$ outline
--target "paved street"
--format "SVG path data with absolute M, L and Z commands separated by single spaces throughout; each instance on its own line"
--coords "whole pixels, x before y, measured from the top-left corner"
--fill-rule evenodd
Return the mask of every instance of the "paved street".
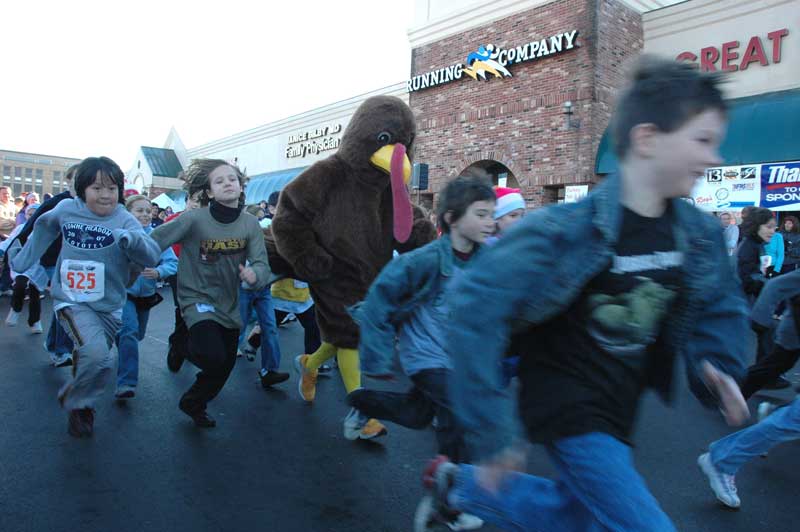
M 341 434 L 341 420 L 346 410 L 339 376 L 319 382 L 317 405 L 307 406 L 297 398 L 296 378 L 272 391 L 263 391 L 257 379 L 257 363 L 239 359 L 229 383 L 208 411 L 219 420 L 216 430 L 198 430 L 177 408 L 178 398 L 193 380 L 194 370 L 188 363 L 177 376 L 168 372 L 164 359 L 166 338 L 172 327 L 171 297 L 167 288 L 164 303 L 153 311 L 147 338 L 141 345 L 140 385 L 135 399 L 119 407 L 110 393 L 98 410 L 93 439 L 77 441 L 66 434 L 66 415 L 59 408 L 54 395 L 70 370 L 53 368 L 41 346 L 44 336 L 31 336 L 23 322 L 14 330 L 0 324 L 0 415 L 0 532 L 267 531 L 335 531 L 390 532 L 410 530 L 413 509 L 421 493 L 419 475 L 422 462 L 435 453 L 434 437 L 430 431 L 413 431 L 390 425 L 390 435 L 378 443 L 346 441 Z M 675 409 L 668 409 L 650 396 L 641 412 L 636 449 L 637 464 L 656 496 L 681 531 L 798 531 L 800 508 L 797 504 L 800 480 L 800 443 L 787 444 L 745 467 L 738 480 L 743 509 L 729 512 L 716 503 L 694 461 L 708 442 L 728 431 L 717 414 L 703 410 L 682 386 Z M 295 322 L 280 331 L 285 370 L 302 347 L 302 329 Z M 548 475 L 553 473 L 541 449 L 536 449 L 529 462 L 531 472 Z M 9 298 L 0 299 L 0 317 L 6 318 Z M 48 297 L 44 304 L 46 329 L 51 304 Z M 387 385 L 390 389 L 406 386 L 401 382 Z

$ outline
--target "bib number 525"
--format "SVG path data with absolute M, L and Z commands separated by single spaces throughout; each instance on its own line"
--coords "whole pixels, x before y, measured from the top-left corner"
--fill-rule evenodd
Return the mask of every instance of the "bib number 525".
M 73 290 L 94 290 L 96 287 L 96 276 L 95 272 L 81 272 L 69 271 L 67 274 L 67 279 L 68 287 Z

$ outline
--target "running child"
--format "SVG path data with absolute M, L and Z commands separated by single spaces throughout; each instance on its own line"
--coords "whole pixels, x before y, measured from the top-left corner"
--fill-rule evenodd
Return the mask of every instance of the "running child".
M 26 295 L 29 295 L 28 325 L 32 333 L 41 334 L 43 330 L 40 320 L 41 316 L 41 305 L 40 294 L 43 294 L 49 281 L 46 271 L 42 265 L 38 262 L 25 272 L 19 273 L 12 269 L 10 273 L 13 282 L 12 291 L 11 307 L 5 322 L 7 326 L 16 326 L 23 308 Z M 5 241 L 0 244 L 0 255 L 4 255 L 22 230 L 25 225 L 18 225 Z M 33 214 L 41 205 L 33 204 L 26 207 L 26 218 L 30 219 Z
M 154 268 L 145 268 L 131 286 L 127 287 L 127 297 L 122 314 L 122 324 L 116 339 L 118 354 L 117 386 L 115 396 L 120 400 L 134 398 L 138 381 L 139 355 L 139 343 L 145 336 L 151 308 L 163 300 L 156 290 L 156 282 L 176 274 L 178 260 L 172 248 L 167 248 L 162 252 L 158 265 Z M 133 195 L 126 198 L 125 207 L 137 220 L 147 234 L 151 233 L 152 205 L 149 199 L 142 195 Z
M 28 241 L 11 263 L 16 271 L 25 271 L 35 265 L 60 232 L 63 242 L 53 278 L 51 291 L 57 316 L 74 343 L 72 376 L 59 392 L 58 398 L 62 406 L 69 412 L 68 433 L 75 437 L 86 437 L 93 433 L 95 403 L 103 392 L 114 366 L 111 350 L 121 323 L 122 310 L 126 299 L 126 287 L 133 266 L 152 267 L 158 263 L 160 252 L 158 246 L 144 231 L 136 219 L 122 207 L 124 174 L 116 163 L 107 157 L 93 157 L 82 160 L 76 171 L 74 179 L 77 198 L 61 201 L 54 209 L 38 218 Z
M 352 408 L 345 422 L 345 435 L 351 439 L 357 438 L 361 428 L 368 418 L 391 421 L 412 429 L 425 429 L 436 418 L 436 433 L 439 453 L 448 456 L 455 462 L 467 462 L 468 457 L 462 432 L 452 412 L 448 395 L 452 364 L 446 348 L 446 337 L 448 321 L 447 288 L 468 264 L 481 254 L 481 245 L 494 231 L 495 195 L 489 182 L 475 177 L 460 177 L 447 184 L 441 195 L 438 207 L 439 226 L 443 231 L 442 237 L 418 249 L 395 258 L 385 267 L 371 286 L 364 302 L 359 305 L 354 317 L 360 328 L 359 350 L 362 373 L 377 378 L 390 378 L 396 336 L 398 356 L 403 370 L 413 383 L 408 393 L 356 389 L 347 396 Z M 453 512 L 448 518 L 448 524 L 463 530 L 481 527 L 482 521 L 470 515 Z
M 195 382 L 181 398 L 179 407 L 198 427 L 211 428 L 217 423 L 206 411 L 207 405 L 223 388 L 235 364 L 239 334 L 243 325 L 239 313 L 239 284 L 243 281 L 252 289 L 259 290 L 267 285 L 271 275 L 261 229 L 255 217 L 242 212 L 244 175 L 237 167 L 219 159 L 195 159 L 185 173 L 190 195 L 196 190 L 201 190 L 200 199 L 204 207 L 186 212 L 174 220 L 155 229 L 152 234 L 163 250 L 177 242 L 182 245 L 178 268 L 178 296 L 182 317 L 188 328 L 188 350 L 177 346 L 169 352 L 171 369 L 180 369 L 184 353 L 188 353 L 188 360 L 200 369 Z
M 719 78 L 681 63 L 644 57 L 639 64 L 629 88 L 621 94 L 611 125 L 621 172 L 608 177 L 582 201 L 545 208 L 528 215 L 464 272 L 450 287 L 452 317 L 448 346 L 454 365 L 451 387 L 451 403 L 464 429 L 471 458 L 482 466 L 456 465 L 442 457 L 428 466 L 423 478 L 432 493 L 421 501 L 415 520 L 416 531 L 431 529 L 454 510 L 469 512 L 501 528 L 546 531 L 581 531 L 596 530 L 674 532 L 675 528 L 635 469 L 631 450 L 634 422 L 643 390 L 653 388 L 668 400 L 677 357 L 683 357 L 693 393 L 720 408 L 729 424 L 742 424 L 749 412 L 735 380 L 743 374 L 746 343 L 739 340 L 746 323 L 745 302 L 733 276 L 718 222 L 684 201 L 705 169 L 722 164 L 718 150 L 726 129 L 726 105 L 718 85 Z M 514 333 L 522 334 L 519 409 L 528 440 L 546 446 L 558 473 L 556 481 L 518 472 L 525 464 L 524 444 L 515 443 L 514 408 L 498 367 Z

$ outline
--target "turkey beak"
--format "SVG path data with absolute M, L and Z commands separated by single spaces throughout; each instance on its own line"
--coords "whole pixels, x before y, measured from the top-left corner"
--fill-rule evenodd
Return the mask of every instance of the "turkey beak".
M 392 169 L 391 167 L 392 157 L 395 151 L 396 143 L 384 146 L 375 152 L 374 152 L 369 161 L 376 167 L 384 171 L 388 174 L 391 174 Z M 403 154 L 403 165 L 402 171 L 403 181 L 406 186 L 410 181 L 412 170 L 411 163 L 407 155 Z

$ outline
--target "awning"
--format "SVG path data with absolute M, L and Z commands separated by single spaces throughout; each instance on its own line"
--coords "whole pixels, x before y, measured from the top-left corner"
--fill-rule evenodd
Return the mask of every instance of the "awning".
M 163 209 L 169 207 L 173 208 L 173 212 L 179 212 L 185 210 L 186 206 L 186 192 L 182 190 L 177 190 L 161 194 L 152 200 L 150 200 Z
M 800 90 L 784 91 L 730 100 L 729 126 L 726 138 L 720 150 L 724 166 L 783 161 L 792 161 L 800 159 Z M 609 131 L 607 128 L 598 147 L 595 172 L 599 174 L 607 174 L 615 172 L 617 168 L 617 160 L 614 154 Z
M 273 192 L 281 190 L 307 167 L 299 167 L 291 169 L 260 174 L 250 177 L 245 189 L 246 199 L 246 204 L 251 205 L 256 204 L 262 201 L 266 201 Z

